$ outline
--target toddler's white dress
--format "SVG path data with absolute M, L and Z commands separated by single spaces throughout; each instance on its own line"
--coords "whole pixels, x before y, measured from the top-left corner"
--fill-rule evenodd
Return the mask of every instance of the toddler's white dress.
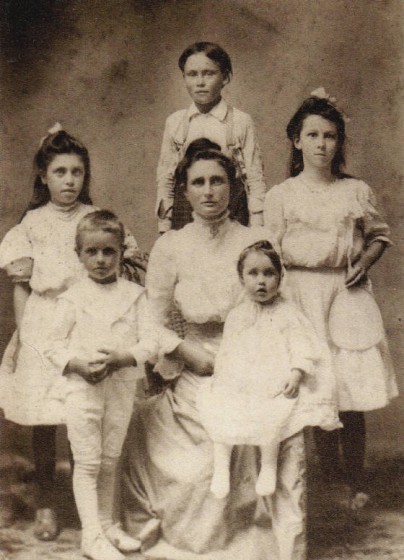
M 264 306 L 247 299 L 230 312 L 225 323 L 223 339 L 215 361 L 215 371 L 208 386 L 201 392 L 198 404 L 203 425 L 213 441 L 231 444 L 267 445 L 273 442 L 280 442 L 299 432 L 306 426 L 318 426 L 331 430 L 340 427 L 333 395 L 332 379 L 319 378 L 316 368 L 319 346 L 314 332 L 305 317 L 290 303 L 280 296 L 272 303 Z M 293 367 L 306 372 L 300 387 L 299 396 L 294 399 L 288 399 L 281 393 Z
M 385 336 L 375 345 L 362 351 L 337 347 L 331 338 L 329 326 L 330 309 L 336 295 L 344 288 L 348 259 L 353 263 L 363 249 L 376 240 L 390 244 L 388 227 L 378 211 L 374 195 L 369 186 L 362 181 L 353 178 L 337 179 L 326 188 L 317 188 L 306 183 L 300 175 L 273 187 L 266 195 L 264 214 L 265 227 L 269 230 L 270 238 L 279 244 L 283 261 L 287 269 L 285 285 L 285 292 L 311 322 L 322 344 L 320 368 L 331 370 L 336 380 L 339 409 L 343 411 L 364 411 L 385 407 L 398 392 L 388 346 Z

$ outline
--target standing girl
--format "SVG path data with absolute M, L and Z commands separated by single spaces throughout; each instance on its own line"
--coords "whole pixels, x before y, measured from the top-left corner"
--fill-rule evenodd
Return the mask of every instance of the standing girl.
M 296 545 L 298 535 L 303 530 L 305 513 L 298 478 L 291 494 L 285 492 L 284 480 L 292 472 L 298 472 L 297 464 L 304 463 L 304 457 L 296 452 L 289 457 L 289 464 L 282 463 L 277 477 L 277 467 L 280 444 L 289 438 L 303 440 L 303 427 L 316 425 L 331 430 L 340 426 L 334 403 L 325 397 L 322 380 L 318 379 L 315 366 L 318 352 L 318 343 L 309 323 L 293 304 L 286 302 L 279 292 L 282 270 L 280 258 L 268 241 L 258 241 L 242 251 L 238 261 L 238 273 L 247 297 L 227 315 L 224 328 L 223 339 L 215 361 L 215 373 L 199 401 L 202 423 L 214 442 L 214 470 L 210 490 L 219 498 L 224 498 L 230 490 L 230 462 L 233 445 L 258 445 L 261 451 L 260 470 L 256 485 L 256 493 L 263 496 L 273 496 L 273 507 L 279 509 L 280 501 L 276 493 L 283 493 L 283 514 L 286 518 L 293 510 L 295 523 L 287 519 L 273 525 L 282 560 L 298 557 Z
M 232 64 L 229 56 L 219 45 L 208 42 L 199 42 L 189 46 L 180 56 L 178 64 L 184 78 L 186 88 L 193 102 L 189 108 L 177 111 L 169 116 L 166 122 L 157 172 L 157 201 L 156 208 L 160 233 L 173 229 L 179 229 L 191 221 L 191 208 L 175 178 L 175 168 L 184 156 L 186 148 L 193 140 L 204 137 L 218 144 L 224 153 L 233 160 L 237 169 L 237 186 L 234 190 L 229 208 L 232 216 L 245 225 L 262 225 L 263 204 L 266 188 L 263 173 L 261 154 L 252 120 L 249 115 L 228 105 L 221 97 L 222 88 L 230 82 L 232 74 Z
M 398 392 L 387 345 L 367 276 L 368 270 L 381 256 L 389 241 L 389 230 L 376 208 L 373 192 L 366 183 L 343 173 L 344 156 L 345 124 L 343 115 L 321 87 L 304 101 L 287 125 L 287 134 L 292 144 L 290 178 L 269 190 L 265 202 L 264 219 L 273 239 L 279 243 L 286 268 L 288 289 L 293 299 L 313 325 L 322 343 L 321 368 L 331 369 L 336 379 L 338 402 L 343 429 L 328 433 L 315 429 L 315 435 L 321 466 L 331 481 L 339 471 L 339 444 L 341 444 L 346 479 L 351 489 L 351 507 L 355 509 L 364 505 L 368 499 L 364 485 L 365 427 L 364 411 L 385 407 Z M 362 320 L 354 324 L 347 316 L 353 310 L 355 319 L 360 314 Z M 347 306 L 341 298 L 352 298 Z
M 57 375 L 43 355 L 49 335 L 58 295 L 63 292 L 83 276 L 85 272 L 74 250 L 74 241 L 77 224 L 84 215 L 95 210 L 89 195 L 90 169 L 89 153 L 83 144 L 64 131 L 57 125 L 42 141 L 34 160 L 36 175 L 32 199 L 20 223 L 7 233 L 0 246 L 0 267 L 5 268 L 14 283 L 14 304 L 17 329 L 6 350 L 1 367 L 0 382 L 0 404 L 7 419 L 22 425 L 33 426 L 33 450 L 36 473 L 40 491 L 34 530 L 36 537 L 41 540 L 53 540 L 59 532 L 52 496 L 53 479 L 56 459 L 55 441 L 57 425 L 63 423 L 63 378 Z

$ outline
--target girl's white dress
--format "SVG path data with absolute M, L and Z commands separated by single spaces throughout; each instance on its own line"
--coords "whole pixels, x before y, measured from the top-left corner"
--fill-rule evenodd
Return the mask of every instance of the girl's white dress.
M 74 251 L 76 228 L 81 218 L 90 212 L 97 210 L 95 206 L 78 203 L 64 210 L 50 202 L 40 208 L 27 212 L 22 221 L 7 233 L 0 245 L 0 267 L 5 269 L 14 282 L 28 282 L 32 290 L 25 307 L 19 336 L 15 332 L 4 354 L 0 370 L 0 406 L 3 410 L 7 419 L 23 425 L 59 424 L 64 422 L 63 403 L 65 380 L 44 356 L 49 339 L 56 306 L 57 296 L 87 274 Z
M 351 350 L 337 347 L 331 340 L 328 321 L 331 306 L 337 293 L 344 288 L 348 259 L 354 262 L 364 248 L 377 239 L 390 244 L 388 227 L 377 209 L 374 195 L 368 184 L 353 178 L 338 179 L 324 189 L 311 186 L 298 175 L 274 187 L 265 195 L 264 220 L 271 239 L 279 244 L 283 261 L 287 269 L 285 291 L 310 321 L 322 343 L 320 367 L 332 371 L 337 383 L 338 404 L 341 411 L 365 411 L 384 407 L 397 393 L 397 386 L 385 335 L 378 344 L 364 350 Z
M 330 383 L 316 375 L 316 363 L 319 353 L 319 345 L 313 330 L 307 320 L 294 306 L 279 296 L 272 304 L 262 305 L 248 299 L 232 310 L 226 319 L 223 338 L 215 363 L 215 372 L 199 399 L 199 408 L 203 424 L 213 441 L 230 444 L 268 445 L 273 442 L 280 442 L 299 432 L 306 426 L 313 425 L 332 430 L 340 427 L 336 409 L 331 400 L 332 388 Z M 288 399 L 281 393 L 293 367 L 306 371 L 297 399 Z

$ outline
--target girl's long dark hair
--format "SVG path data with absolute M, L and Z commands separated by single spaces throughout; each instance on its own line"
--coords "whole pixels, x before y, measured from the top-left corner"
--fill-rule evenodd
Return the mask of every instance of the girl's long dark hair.
M 46 172 L 49 165 L 57 155 L 70 154 L 75 154 L 82 159 L 84 167 L 84 175 L 83 186 L 77 200 L 85 204 L 93 204 L 89 192 L 89 187 L 91 174 L 90 169 L 90 163 L 88 151 L 82 143 L 63 130 L 60 130 L 44 138 L 34 158 L 34 168 L 36 173 L 36 177 L 34 182 L 32 198 L 22 217 L 29 211 L 43 206 L 49 202 L 50 198 L 50 194 L 47 185 L 42 182 L 42 177 Z
M 302 172 L 304 168 L 302 151 L 297 149 L 294 144 L 294 141 L 300 138 L 304 120 L 310 115 L 317 115 L 335 124 L 337 129 L 337 150 L 331 165 L 331 171 L 334 176 L 338 178 L 348 178 L 349 176 L 342 171 L 345 164 L 344 145 L 346 137 L 345 132 L 345 122 L 342 114 L 335 106 L 330 103 L 328 99 L 311 96 L 305 100 L 293 116 L 289 122 L 286 129 L 287 135 L 292 145 L 290 161 L 290 175 L 293 177 Z

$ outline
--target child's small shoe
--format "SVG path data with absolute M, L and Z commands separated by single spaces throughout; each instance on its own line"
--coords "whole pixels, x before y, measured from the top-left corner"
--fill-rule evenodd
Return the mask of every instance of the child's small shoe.
M 141 542 L 124 532 L 119 524 L 114 524 L 106 530 L 104 532 L 107 538 L 119 551 L 124 552 L 135 552 L 141 549 Z
M 92 560 L 124 560 L 125 556 L 118 551 L 110 542 L 103 533 L 99 533 L 95 536 L 83 536 L 82 543 L 82 551 L 84 555 Z
M 56 514 L 54 510 L 49 508 L 41 508 L 36 511 L 35 521 L 34 526 L 34 534 L 37 539 L 43 541 L 50 541 L 55 540 L 58 535 L 60 531 L 58 523 Z

